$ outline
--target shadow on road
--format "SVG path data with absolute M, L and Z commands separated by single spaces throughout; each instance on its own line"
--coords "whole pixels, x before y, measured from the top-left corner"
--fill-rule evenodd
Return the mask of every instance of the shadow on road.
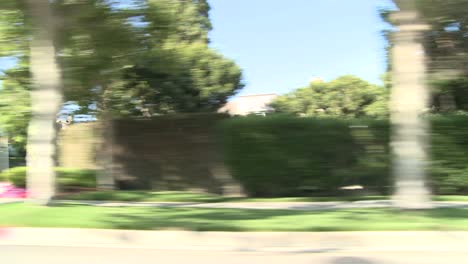
M 341 257 L 337 258 L 330 263 L 334 264 L 373 264 L 375 263 L 362 258 L 352 257 Z

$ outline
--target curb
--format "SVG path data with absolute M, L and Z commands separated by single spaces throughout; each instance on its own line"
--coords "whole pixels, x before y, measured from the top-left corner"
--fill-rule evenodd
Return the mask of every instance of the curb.
M 76 200 L 52 200 L 51 204 L 59 205 L 63 204 L 96 206 L 101 207 L 145 207 L 168 208 L 203 208 L 226 209 L 241 209 L 264 210 L 293 210 L 310 211 L 327 210 L 348 209 L 371 208 L 389 208 L 394 207 L 391 200 L 376 200 L 345 202 L 261 202 L 227 202 L 211 203 L 189 202 L 130 202 L 108 201 Z M 440 202 L 434 201 L 430 204 L 432 208 L 468 208 L 468 202 L 457 201 L 449 202 Z M 23 199 L 12 199 L 10 200 L 0 200 L 0 205 L 4 204 L 21 203 L 28 202 Z
M 139 207 L 182 208 L 196 208 L 239 209 L 259 209 L 282 210 L 303 210 L 307 211 L 345 209 L 362 208 L 388 208 L 393 207 L 392 201 L 388 200 L 363 201 L 347 202 L 271 202 L 238 202 L 203 203 L 191 202 L 129 202 L 107 201 L 70 200 L 54 200 L 51 204 L 67 204 L 86 205 L 104 207 Z M 433 208 L 468 208 L 468 202 L 432 202 Z

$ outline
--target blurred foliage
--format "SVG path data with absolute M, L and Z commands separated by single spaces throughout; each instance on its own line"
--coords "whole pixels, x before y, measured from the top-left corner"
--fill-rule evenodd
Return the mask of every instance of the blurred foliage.
M 288 94 L 278 97 L 272 104 L 276 111 L 282 113 L 292 113 L 304 116 L 355 117 L 372 116 L 379 117 L 388 115 L 388 91 L 386 88 L 371 84 L 357 77 L 350 75 L 345 75 L 329 82 L 317 81 L 313 81 L 306 87 L 298 89 Z
M 430 59 L 429 64 L 430 70 L 434 72 L 448 70 L 455 70 L 462 76 L 468 75 L 468 41 L 467 37 L 468 31 L 468 0 L 433 0 L 429 1 L 423 0 L 418 0 L 415 8 L 417 10 L 424 22 L 428 23 L 431 28 L 425 35 L 426 39 L 425 44 L 426 52 Z
M 118 7 L 119 0 L 111 4 L 104 1 L 86 0 L 72 4 L 68 1 L 59 2 L 58 9 L 65 22 L 60 35 L 61 53 L 66 84 L 66 92 L 74 95 L 67 98 L 89 105 L 90 101 L 97 102 L 99 110 L 110 111 L 118 116 L 140 116 L 146 113 L 157 114 L 172 112 L 188 112 L 211 111 L 224 104 L 227 98 L 243 87 L 241 70 L 234 62 L 224 57 L 209 47 L 208 31 L 212 28 L 208 14 L 209 6 L 206 1 L 157 0 L 137 1 L 125 7 Z M 77 13 L 77 7 L 83 10 Z
M 431 159 L 429 171 L 431 175 L 430 183 L 435 193 L 440 194 L 468 194 L 468 115 L 462 113 L 458 115 L 436 115 L 432 117 L 431 136 Z
M 228 97 L 234 95 L 242 86 L 240 68 L 233 62 L 224 58 L 221 54 L 206 48 L 205 43 L 182 44 L 166 43 L 160 51 L 154 51 L 152 57 L 146 58 L 144 63 L 133 66 L 126 70 L 123 83 L 116 84 L 113 104 L 120 113 L 132 114 L 129 110 L 137 111 L 146 108 L 152 113 L 162 114 L 180 112 L 198 112 L 215 111 L 220 107 L 225 104 Z
M 468 76 L 468 10 L 468 0 L 416 0 L 412 6 L 404 5 L 406 1 L 399 1 L 396 3 L 406 10 L 416 11 L 420 18 L 421 22 L 428 24 L 431 28 L 424 32 L 424 44 L 428 67 L 429 77 L 429 83 L 432 89 L 432 99 L 431 106 L 434 112 L 447 112 L 459 110 L 468 110 L 468 98 L 467 81 L 466 76 Z M 390 24 L 395 25 L 390 16 L 394 10 L 382 10 L 381 15 L 384 20 Z M 383 33 L 389 44 L 387 48 L 387 54 L 393 44 L 391 37 L 392 30 L 385 30 Z M 391 59 L 389 56 L 388 61 L 388 70 L 391 70 Z
M 428 64 L 431 75 L 434 97 L 433 103 L 435 110 L 441 111 L 460 110 L 468 110 L 468 82 L 466 78 L 468 75 L 468 0 L 432 0 L 428 3 L 422 0 L 418 0 L 416 7 L 424 22 L 430 24 L 430 30 L 425 33 L 425 50 L 429 59 Z
M 25 26 L 26 16 L 22 1 L 10 0 L 5 0 L 0 2 L 0 57 L 6 57 L 17 62 L 15 66 L 0 73 L 0 79 L 2 82 L 0 86 L 0 128 L 9 138 L 9 142 L 17 151 L 19 155 L 25 155 L 25 150 L 27 127 L 30 116 L 29 102 L 30 76 L 28 66 L 28 59 L 27 55 L 29 47 L 29 42 L 28 38 L 30 34 L 29 28 Z
M 227 164 L 232 174 L 244 187 L 250 196 L 281 196 L 320 195 L 337 195 L 339 187 L 349 185 L 361 184 L 374 191 L 385 193 L 390 183 L 389 179 L 388 142 L 388 124 L 384 121 L 349 119 L 349 120 L 325 118 L 294 118 L 280 115 L 267 117 L 244 117 L 231 119 L 224 122 L 221 127 Z M 360 128 L 359 125 L 366 125 L 368 128 Z
M 93 170 L 87 170 L 71 168 L 66 168 L 56 167 L 55 170 L 57 174 L 57 182 L 59 189 L 64 190 L 68 190 L 78 188 L 96 188 L 96 172 Z M 0 178 L 8 180 L 16 186 L 24 188 L 26 185 L 26 179 L 27 167 L 16 167 L 4 171 L 0 174 Z
M 9 138 L 9 144 L 11 144 L 17 152 L 18 155 L 23 156 L 25 153 L 25 147 L 27 136 L 27 126 L 30 118 L 29 83 L 30 74 L 27 67 L 24 66 L 24 63 L 19 63 L 15 68 L 7 70 L 0 78 L 2 81 L 2 87 L 0 90 L 0 128 Z
M 451 234 L 442 231 L 457 231 L 468 230 L 467 220 L 468 214 L 468 208 L 439 208 L 427 210 L 398 210 L 391 208 L 362 208 L 326 210 L 297 210 L 210 208 L 154 207 L 113 207 L 81 205 L 71 202 L 67 204 L 55 204 L 49 207 L 39 206 L 29 203 L 15 203 L 0 206 L 0 225 L 5 226 L 12 226 L 50 228 L 91 228 L 133 230 L 173 230 L 194 231 L 197 235 L 201 231 L 227 231 L 231 232 L 250 231 L 311 232 L 354 231 L 421 231 L 425 230 L 429 231 L 440 230 L 442 236 Z M 375 263 L 375 261 L 345 259 L 344 261 L 335 261 L 335 263 Z M 286 237 L 286 242 L 291 241 L 290 237 Z
M 435 80 L 431 81 L 431 85 L 433 90 L 432 107 L 437 112 L 460 111 L 468 111 L 468 77 L 460 77 L 452 79 Z
M 390 128 L 388 120 L 364 119 L 298 118 L 279 115 L 267 117 L 244 117 L 225 120 L 221 126 L 226 162 L 232 174 L 244 187 L 250 196 L 289 196 L 312 195 L 337 195 L 339 186 L 354 185 L 363 185 L 366 191 L 381 194 L 389 194 L 392 190 L 390 146 L 389 148 Z M 428 183 L 435 194 L 468 194 L 468 115 L 438 115 L 430 117 L 432 127 L 430 135 L 431 144 Z
M 213 111 L 225 103 L 228 97 L 233 95 L 243 87 L 241 69 L 231 60 L 209 47 L 208 34 L 212 27 L 209 17 L 210 7 L 206 0 L 135 0 L 131 1 L 121 0 L 110 1 L 102 0 L 58 0 L 52 2 L 57 28 L 54 42 L 63 76 L 65 101 L 73 101 L 83 107 L 81 111 L 87 112 L 91 103 L 96 105 L 98 114 L 111 113 L 115 116 L 141 116 L 147 114 L 161 114 L 175 112 L 194 112 Z M 3 87 L 0 98 L 1 124 L 19 150 L 23 153 L 29 116 L 29 41 L 32 35 L 30 22 L 22 0 L 2 0 L 0 4 L 0 56 L 17 59 L 20 63 L 2 75 Z

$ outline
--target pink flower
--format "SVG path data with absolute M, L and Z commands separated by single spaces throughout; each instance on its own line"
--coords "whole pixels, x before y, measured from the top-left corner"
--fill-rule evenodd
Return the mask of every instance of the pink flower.
M 22 188 L 15 187 L 13 184 L 6 182 L 0 182 L 0 198 L 26 198 L 27 196 L 27 194 L 26 189 Z

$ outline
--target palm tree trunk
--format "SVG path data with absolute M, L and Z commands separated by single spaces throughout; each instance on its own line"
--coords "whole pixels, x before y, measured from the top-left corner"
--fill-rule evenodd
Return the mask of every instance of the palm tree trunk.
M 54 20 L 48 0 L 27 0 L 26 2 L 32 25 L 34 29 L 34 35 L 30 45 L 30 69 L 32 76 L 33 84 L 33 88 L 31 92 L 31 107 L 32 115 L 28 130 L 27 155 L 26 159 L 28 168 L 27 173 L 27 182 L 28 194 L 32 200 L 41 204 L 47 204 L 54 195 L 55 189 L 55 174 L 54 170 L 56 149 L 55 142 L 57 132 L 55 124 L 56 116 L 58 112 L 62 101 L 61 92 L 62 85 L 61 80 L 61 73 L 56 58 L 56 53 L 54 45 Z
M 394 202 L 397 207 L 409 209 L 420 209 L 429 207 L 430 195 L 425 183 L 427 163 L 427 151 L 428 145 L 427 138 L 429 127 L 427 120 L 421 116 L 428 107 L 429 97 L 429 92 L 425 84 L 426 80 L 425 75 L 426 70 L 424 50 L 422 44 L 422 31 L 427 27 L 420 23 L 417 13 L 411 4 L 411 0 L 397 1 L 402 3 L 400 7 L 401 11 L 394 14 L 392 18 L 398 27 L 398 31 L 393 34 L 392 63 L 392 76 L 393 84 L 390 103 L 392 128 L 393 171 L 396 182 L 394 198 Z

